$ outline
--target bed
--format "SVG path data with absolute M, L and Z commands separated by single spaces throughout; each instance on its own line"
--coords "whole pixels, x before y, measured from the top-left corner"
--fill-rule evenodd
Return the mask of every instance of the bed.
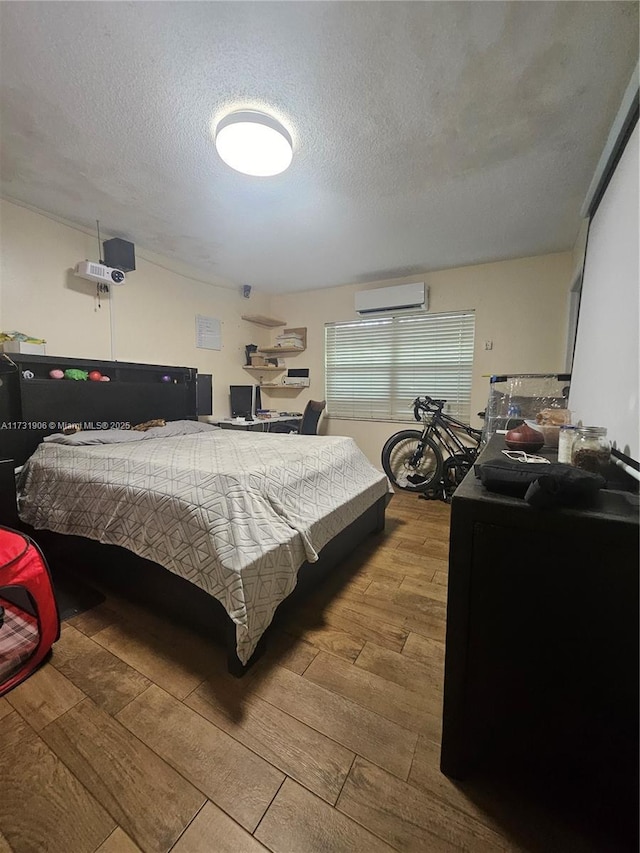
M 157 588 L 167 588 L 172 601 L 182 597 L 188 616 L 202 609 L 203 597 L 219 602 L 225 613 L 230 669 L 240 675 L 254 658 L 262 637 L 277 611 L 302 585 L 298 579 L 325 573 L 370 533 L 383 528 L 389 482 L 371 465 L 351 439 L 342 437 L 311 437 L 221 430 L 199 422 L 188 387 L 182 397 L 187 403 L 176 422 L 142 433 L 119 430 L 88 430 L 56 440 L 45 428 L 18 481 L 20 518 L 31 528 L 61 534 L 64 541 L 88 540 L 124 549 L 140 558 L 138 568 L 152 566 L 141 583 L 152 601 Z M 120 405 L 115 381 L 110 384 L 108 414 L 101 410 L 102 422 L 111 424 L 126 421 L 131 388 L 123 377 L 124 406 Z M 76 408 L 84 393 L 90 392 L 95 412 L 96 383 L 47 382 L 39 379 L 49 396 L 59 390 L 76 395 Z M 166 383 L 150 381 L 144 391 L 152 400 L 145 416 L 163 417 Z M 141 376 L 143 367 L 154 368 L 154 376 L 178 368 L 101 363 L 103 370 Z M 35 388 L 34 379 L 21 381 L 21 406 Z M 168 582 L 167 571 L 179 582 L 180 596 Z M 175 382 L 170 398 L 175 405 Z M 195 373 L 184 373 L 187 383 Z M 45 359 L 42 370 L 53 360 Z

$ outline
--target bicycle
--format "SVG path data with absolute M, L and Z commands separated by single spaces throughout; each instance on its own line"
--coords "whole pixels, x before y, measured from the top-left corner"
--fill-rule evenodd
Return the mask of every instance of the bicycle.
M 401 489 L 418 493 L 425 493 L 431 489 L 441 492 L 441 496 L 446 500 L 471 468 L 478 455 L 482 432 L 442 412 L 446 400 L 437 400 L 425 396 L 416 398 L 413 403 L 413 411 L 416 421 L 422 421 L 423 430 L 403 430 L 391 436 L 384 445 L 382 452 L 382 466 L 392 484 Z M 462 431 L 474 442 L 467 446 L 458 435 Z M 444 459 L 443 450 L 448 454 Z

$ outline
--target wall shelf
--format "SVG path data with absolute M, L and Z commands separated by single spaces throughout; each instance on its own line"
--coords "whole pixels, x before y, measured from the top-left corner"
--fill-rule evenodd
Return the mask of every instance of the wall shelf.
M 259 352 L 267 354 L 290 354 L 304 351 L 304 348 L 300 348 L 272 347 L 261 347 Z
M 271 393 L 276 392 L 298 392 L 306 388 L 308 389 L 308 386 L 294 386 L 279 384 L 271 384 L 267 383 L 265 384 L 261 384 L 259 387 L 264 390 Z
M 266 316 L 260 315 L 241 315 L 242 319 L 255 324 L 273 328 L 286 325 L 286 321 L 284 321 Z
M 268 354 L 292 354 L 305 351 L 306 349 L 307 337 L 307 331 L 306 327 L 301 327 L 297 328 L 286 328 L 282 334 L 285 336 L 290 335 L 295 335 L 301 338 L 303 343 L 303 347 L 279 347 L 275 346 L 271 347 L 259 347 L 258 352 Z
M 242 369 L 253 371 L 260 371 L 265 372 L 269 371 L 278 372 L 282 372 L 287 369 L 286 367 L 264 366 L 255 366 L 245 365 Z

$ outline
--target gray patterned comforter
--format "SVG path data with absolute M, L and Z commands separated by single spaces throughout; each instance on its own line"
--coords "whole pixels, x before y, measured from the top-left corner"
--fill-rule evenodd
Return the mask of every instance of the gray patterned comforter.
M 279 604 L 295 587 L 297 570 L 305 560 L 315 562 L 322 547 L 388 491 L 388 481 L 368 461 L 352 439 L 341 437 L 311 437 L 219 430 L 208 433 L 119 444 L 74 447 L 51 443 L 41 445 L 26 464 L 19 485 L 20 517 L 35 528 L 88 537 L 104 543 L 120 545 L 182 576 L 219 600 L 236 625 L 237 654 L 246 664 Z

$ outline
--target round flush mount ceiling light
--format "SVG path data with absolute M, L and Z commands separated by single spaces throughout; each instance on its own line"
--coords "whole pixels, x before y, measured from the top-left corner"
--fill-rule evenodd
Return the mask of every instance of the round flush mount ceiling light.
M 261 112 L 245 110 L 233 112 L 221 120 L 216 127 L 215 144 L 220 158 L 230 167 L 247 175 L 265 177 L 279 174 L 288 168 L 292 160 L 293 153 L 291 137 L 285 128 L 275 119 Z

